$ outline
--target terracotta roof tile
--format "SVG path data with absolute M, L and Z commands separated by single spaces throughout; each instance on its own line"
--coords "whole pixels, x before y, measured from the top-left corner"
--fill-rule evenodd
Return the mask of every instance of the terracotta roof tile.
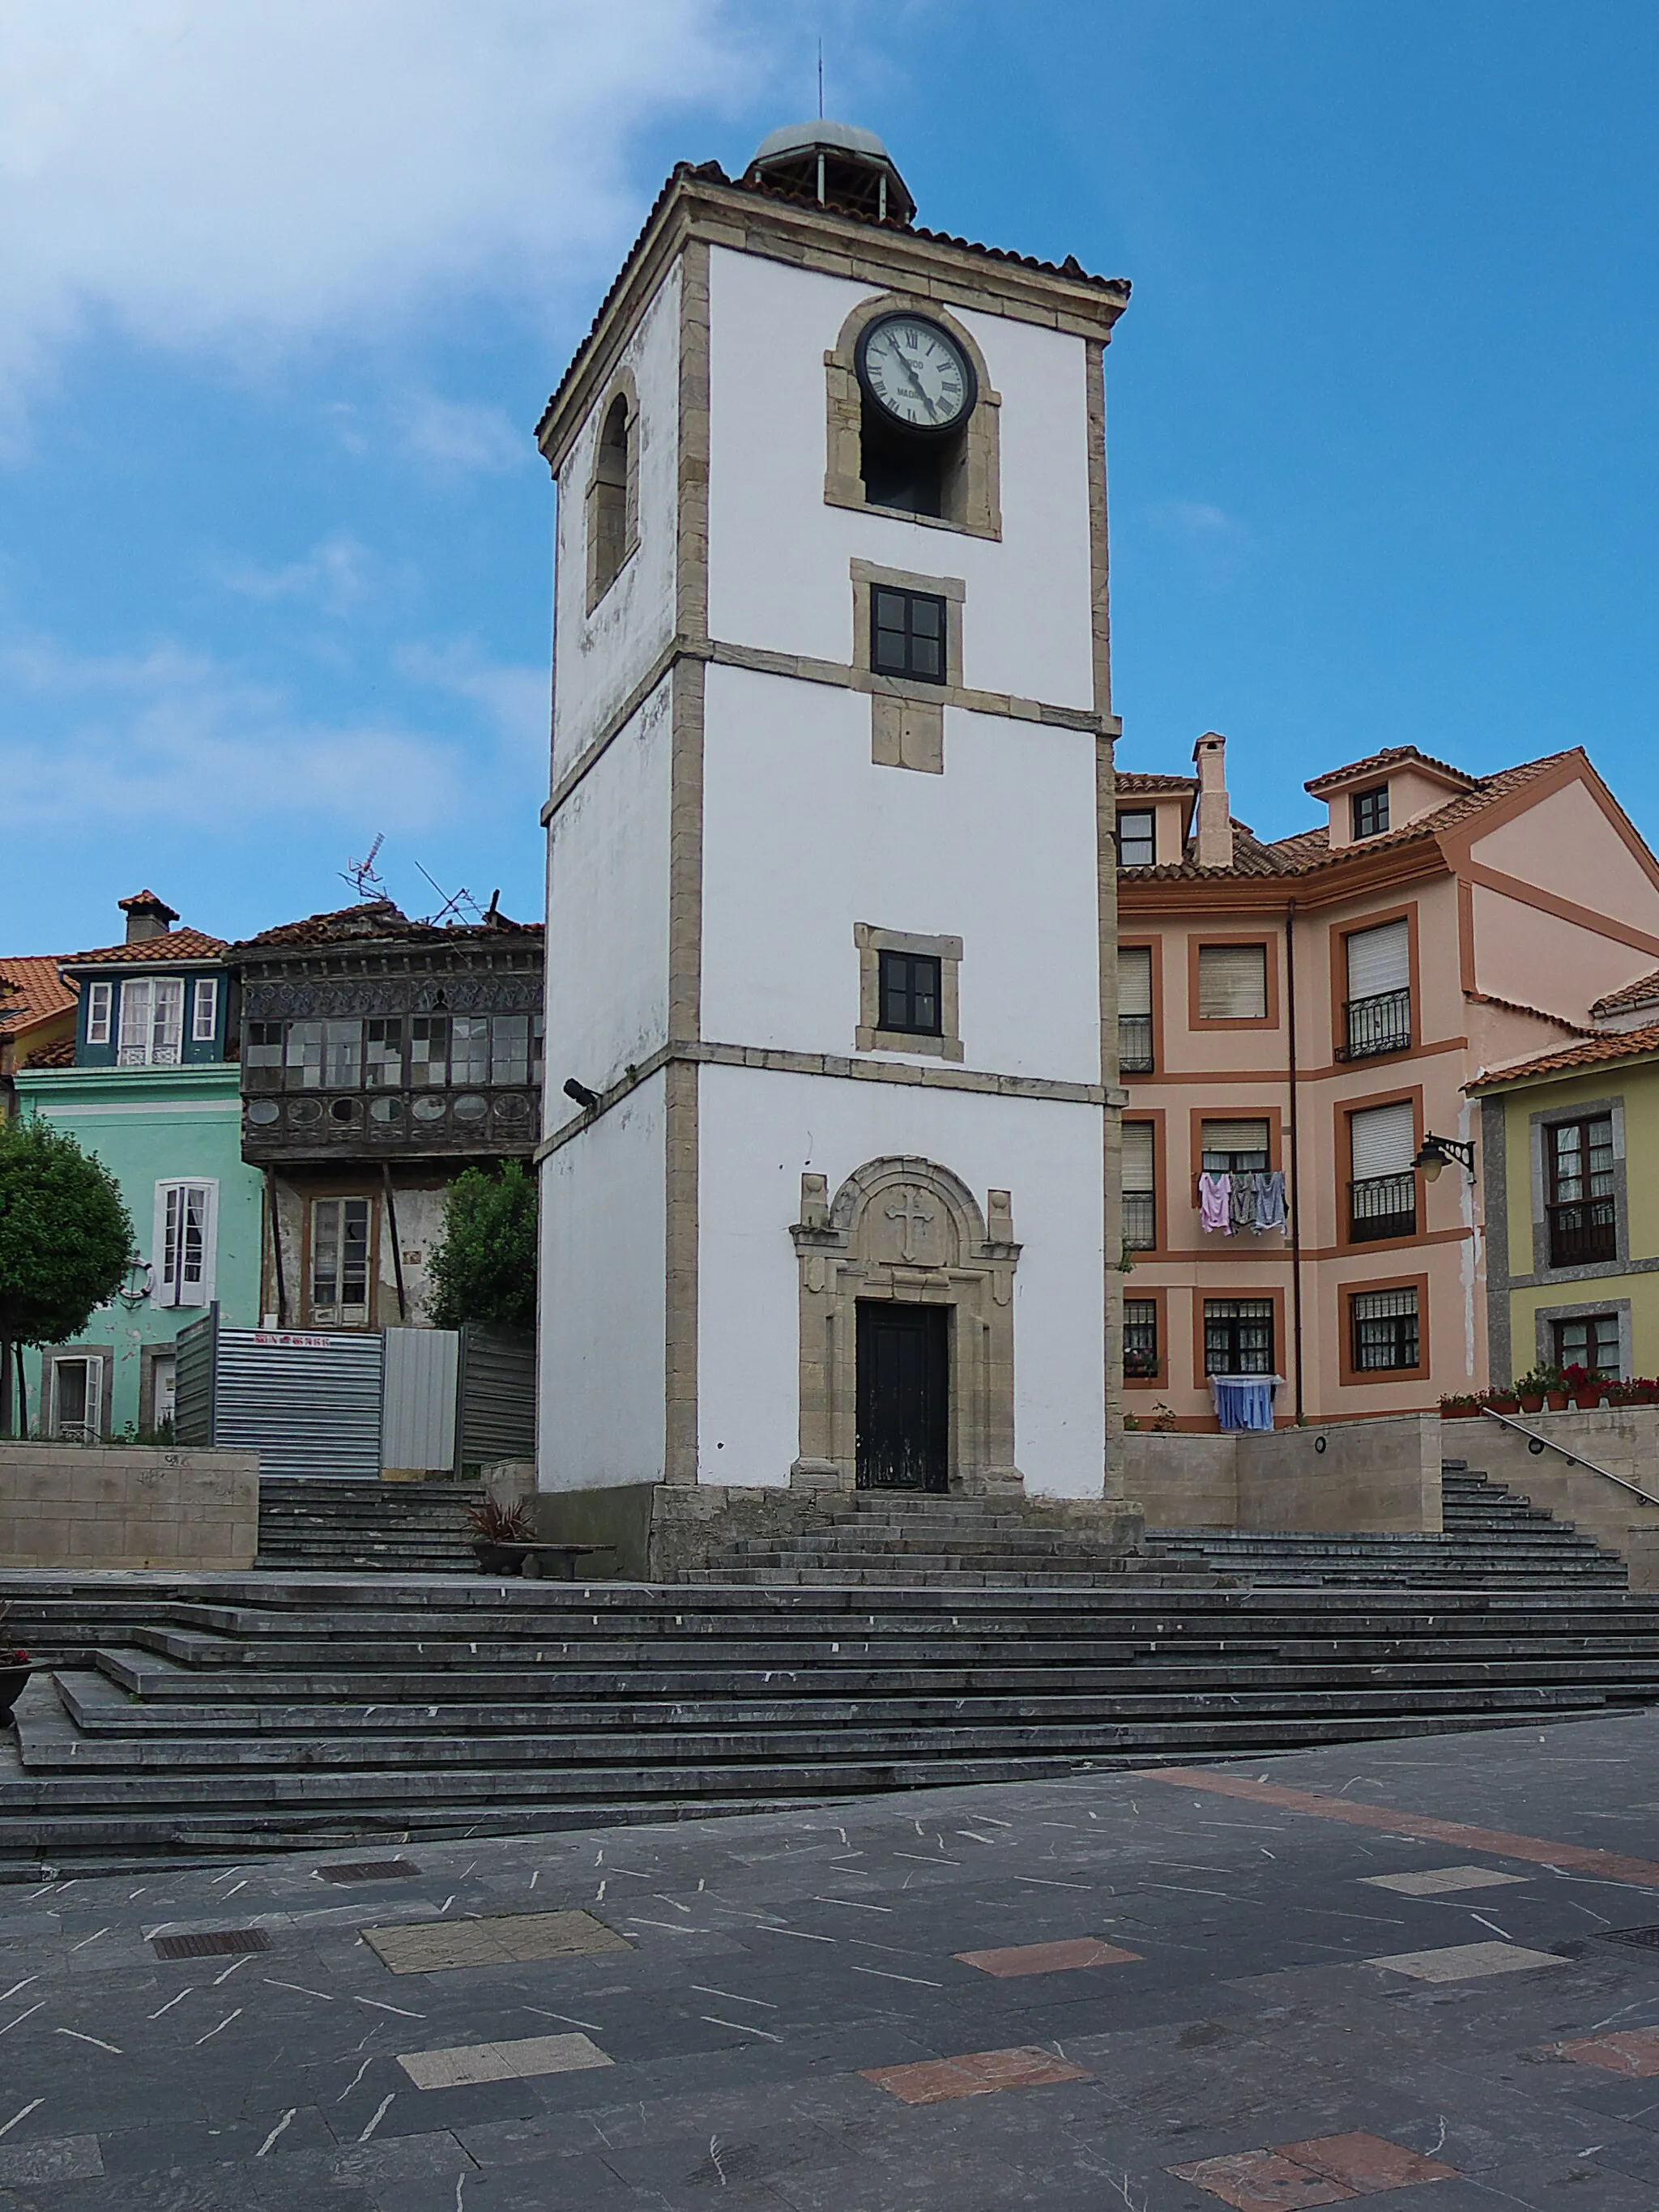
M 1598 1016 L 1631 1010 L 1651 1004 L 1659 1004 L 1659 970 L 1655 970 L 1600 998 L 1591 1005 L 1590 1012 Z
M 24 1064 L 29 1070 L 71 1068 L 76 1060 L 76 1040 L 72 1037 L 64 1037 L 27 1050 Z
M 1200 869 L 1190 860 L 1130 871 L 1134 878 L 1205 878 L 1212 879 L 1223 875 L 1299 877 L 1345 864 L 1354 854 L 1397 849 L 1413 842 L 1427 842 L 1576 755 L 1582 757 L 1582 749 L 1575 748 L 1493 773 L 1398 830 L 1364 839 L 1359 844 L 1333 848 L 1326 828 L 1316 828 L 1264 844 L 1250 837 L 1236 823 L 1235 862 L 1231 870 Z
M 75 986 L 61 979 L 58 956 L 0 957 L 0 986 L 13 985 L 11 992 L 0 988 L 0 1023 L 13 1037 L 21 1029 L 48 1019 L 75 1006 L 78 996 Z
M 1409 763 L 1453 779 L 1471 788 L 1482 780 L 1425 754 L 1414 745 L 1404 744 L 1389 748 L 1350 763 L 1327 771 L 1304 784 L 1304 788 L 1315 797 L 1351 778 Z
M 1197 779 L 1191 777 L 1132 771 L 1118 771 L 1115 778 L 1115 787 L 1120 793 L 1193 793 L 1198 790 Z
M 1604 1034 L 1594 1027 L 1526 1003 L 1466 988 L 1462 994 L 1468 1002 L 1491 1006 L 1544 1021 L 1563 1029 L 1577 1036 L 1588 1038 Z
M 1575 1073 L 1578 1069 L 1659 1054 L 1659 1023 L 1631 1030 L 1601 1033 L 1534 1059 L 1496 1070 L 1482 1071 L 1463 1088 L 1470 1093 L 1492 1089 L 1524 1079 Z
M 191 928 L 167 932 L 142 941 L 99 948 L 64 956 L 63 965 L 70 969 L 94 964 L 146 964 L 179 961 L 198 961 L 214 958 L 226 949 L 225 942 Z

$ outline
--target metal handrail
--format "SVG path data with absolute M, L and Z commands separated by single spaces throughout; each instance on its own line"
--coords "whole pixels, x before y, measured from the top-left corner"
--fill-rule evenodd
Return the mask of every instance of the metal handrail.
M 1490 1418 L 1522 1435 L 1541 1448 L 1553 1450 L 1570 1462 L 1599 1475 L 1648 1504 L 1659 1507 L 1659 1499 L 1602 1467 L 1589 1461 L 1553 1439 L 1540 1436 L 1517 1421 L 1489 1407 L 1481 1407 L 1482 1417 Z

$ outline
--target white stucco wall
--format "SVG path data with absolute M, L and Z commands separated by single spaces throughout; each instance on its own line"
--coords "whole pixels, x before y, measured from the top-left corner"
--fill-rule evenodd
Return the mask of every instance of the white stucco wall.
M 714 1041 L 842 1054 L 854 1050 L 860 970 L 854 924 L 963 939 L 960 1020 L 967 1066 L 992 1072 L 1097 1084 L 1100 1066 L 1093 738 L 1084 733 L 947 709 L 944 775 L 872 766 L 869 698 L 839 689 L 718 665 L 708 669 L 705 741 L 703 1029 Z
M 699 1480 L 727 1484 L 782 1484 L 799 1449 L 799 1275 L 789 1227 L 799 1218 L 801 1173 L 824 1173 L 832 1194 L 852 1170 L 875 1156 L 910 1153 L 930 1158 L 959 1175 L 984 1208 L 988 1188 L 1009 1188 L 1021 1254 L 1015 1289 L 1016 1458 L 1030 1495 L 1099 1496 L 1104 1464 L 1102 1115 L 1097 1109 L 711 1066 L 702 1070 L 699 1127 Z
M 627 344 L 619 364 L 632 372 L 638 392 L 638 546 L 590 616 L 586 610 L 586 498 L 610 385 L 596 402 L 560 471 L 555 602 L 556 672 L 554 706 L 553 775 L 556 780 L 608 717 L 616 713 L 673 634 L 678 495 L 679 270 L 677 263 Z
M 574 789 L 550 827 L 544 1110 L 548 1128 L 557 1127 L 576 1111 L 561 1088 L 571 1076 L 599 1091 L 619 1079 L 627 1065 L 641 1065 L 665 1036 L 668 930 L 671 684 L 665 678 Z
M 595 1488 L 660 1480 L 664 1449 L 665 1154 L 664 1082 L 660 1073 L 544 1164 L 542 1171 L 538 1482 L 543 1490 Z
M 848 313 L 879 289 L 716 247 L 711 253 L 710 629 L 715 638 L 847 663 L 853 654 L 851 558 L 966 581 L 963 680 L 970 686 L 1083 708 L 1092 705 L 1085 341 L 1000 316 L 962 310 L 956 316 L 982 349 L 1000 404 L 1002 536 L 1000 542 L 827 505 L 825 351 L 834 346 Z

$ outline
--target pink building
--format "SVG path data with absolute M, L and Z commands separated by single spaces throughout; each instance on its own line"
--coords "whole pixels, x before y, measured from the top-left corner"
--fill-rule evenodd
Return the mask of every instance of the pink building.
M 1194 748 L 1195 776 L 1119 774 L 1120 1068 L 1131 1100 L 1124 1114 L 1125 1406 L 1138 1424 L 1214 1428 L 1212 1376 L 1276 1376 L 1274 1419 L 1322 1421 L 1422 1409 L 1487 1378 L 1480 1162 L 1421 1160 L 1430 1137 L 1468 1147 L 1479 1118 L 1464 1090 L 1476 1074 L 1595 1032 L 1592 1004 L 1650 970 L 1659 952 L 1659 865 L 1578 748 L 1478 778 L 1401 745 L 1322 775 L 1304 787 L 1328 815 L 1310 830 L 1265 844 L 1230 816 L 1222 737 L 1206 734 Z

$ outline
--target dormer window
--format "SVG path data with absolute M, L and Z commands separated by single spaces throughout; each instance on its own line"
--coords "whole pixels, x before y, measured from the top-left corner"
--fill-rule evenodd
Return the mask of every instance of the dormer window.
M 181 977 L 127 980 L 121 988 L 118 1066 L 178 1066 L 181 1060 L 184 984 Z
M 1155 819 L 1153 811 L 1118 811 L 1116 830 L 1119 865 L 1125 867 L 1152 866 L 1156 861 Z
M 1385 833 L 1389 828 L 1389 787 L 1383 784 L 1352 794 L 1352 835 L 1358 841 Z

